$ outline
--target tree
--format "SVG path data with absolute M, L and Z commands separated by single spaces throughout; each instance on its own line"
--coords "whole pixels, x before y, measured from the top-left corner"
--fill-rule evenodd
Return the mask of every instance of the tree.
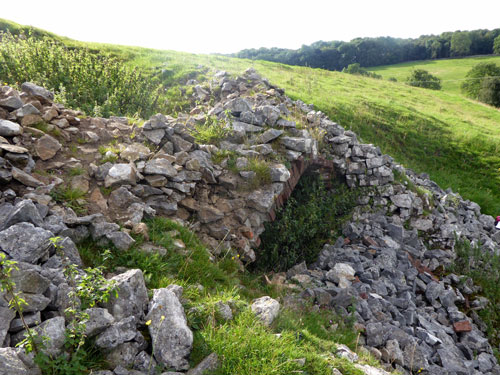
M 410 75 L 407 79 L 406 83 L 412 86 L 426 88 L 436 90 L 441 90 L 441 81 L 438 77 L 434 76 L 427 71 L 422 69 L 414 69 L 410 74 Z
M 496 54 L 500 54 L 500 35 L 494 39 L 493 49 L 493 53 Z
M 493 63 L 479 63 L 468 72 L 466 76 L 467 80 L 461 86 L 462 91 L 468 96 L 472 98 L 494 106 L 500 107 L 500 67 Z
M 451 48 L 450 46 L 452 56 L 467 56 L 470 52 L 472 42 L 469 33 L 465 32 L 455 32 L 451 39 Z

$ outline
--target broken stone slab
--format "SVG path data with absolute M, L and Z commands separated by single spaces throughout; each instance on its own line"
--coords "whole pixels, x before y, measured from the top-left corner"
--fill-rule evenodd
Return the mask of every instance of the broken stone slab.
M 162 158 L 157 158 L 147 162 L 144 169 L 144 173 L 148 175 L 160 175 L 171 178 L 177 175 L 177 170 L 172 166 L 171 162 L 166 159 Z
M 26 82 L 21 85 L 21 90 L 29 95 L 34 97 L 43 102 L 51 102 L 54 98 L 54 93 L 44 88 L 29 82 Z
M 22 107 L 23 103 L 16 91 L 12 90 L 11 91 L 11 95 L 5 98 L 1 99 L 0 100 L 0 107 L 2 107 L 10 111 L 16 110 Z
M 119 250 L 124 251 L 128 250 L 136 241 L 127 233 L 122 231 L 115 231 L 117 232 L 113 232 L 106 234 L 106 238 L 112 242 L 115 247 Z
M 230 110 L 233 115 L 238 116 L 243 112 L 247 112 L 247 111 L 251 112 L 251 106 L 247 100 L 243 98 L 239 97 L 238 97 L 231 100 L 224 104 L 223 109 L 224 110 Z
M 112 293 L 110 299 L 105 305 L 105 306 L 117 321 L 130 316 L 134 316 L 139 318 L 143 315 L 148 303 L 148 296 L 142 271 L 138 269 L 133 269 L 112 278 L 110 279 L 116 283 L 117 296 Z
M 397 207 L 402 208 L 408 208 L 408 209 L 412 207 L 412 199 L 410 195 L 408 194 L 398 194 L 390 197 L 391 200 Z
M 106 349 L 111 349 L 115 348 L 119 345 L 132 340 L 136 337 L 137 333 L 136 324 L 136 319 L 133 315 L 118 321 L 113 324 L 103 332 L 97 336 L 95 343 L 99 348 Z
M 177 371 L 182 370 L 186 370 L 190 367 L 187 359 L 191 351 L 193 340 L 193 335 L 188 326 L 183 307 L 174 292 L 165 288 L 154 290 L 153 297 L 149 304 L 149 311 L 146 319 L 151 322 L 148 327 L 152 340 L 154 358 L 160 363 Z
M 22 200 L 17 203 L 10 212 L 3 223 L 0 223 L 0 231 L 4 230 L 12 225 L 22 222 L 29 222 L 33 224 L 38 227 L 43 226 L 43 221 L 38 210 L 35 205 L 31 200 Z
M 11 137 L 16 136 L 22 134 L 22 129 L 20 125 L 14 122 L 7 120 L 0 119 L 0 136 L 7 137 Z
M 151 142 L 155 144 L 155 145 L 159 145 L 162 141 L 165 135 L 166 134 L 164 129 L 156 129 L 154 130 L 143 130 L 142 134 Z
M 256 190 L 251 193 L 247 198 L 247 204 L 249 208 L 254 208 L 260 212 L 264 213 L 268 213 L 272 208 L 274 204 L 274 198 L 275 194 L 272 189 L 267 189 L 265 190 Z
M 266 105 L 256 108 L 255 112 L 257 116 L 261 115 L 265 120 L 265 123 L 270 126 L 274 126 L 278 120 L 281 114 L 279 108 L 273 106 L 267 105 Z
M 10 255 L 15 260 L 35 264 L 41 259 L 48 258 L 49 250 L 53 247 L 49 240 L 54 234 L 42 228 L 36 227 L 30 223 L 23 222 L 15 224 L 0 232 L 0 249 Z
M 18 356 L 15 348 L 7 347 L 5 348 L 0 348 L 0 375 L 29 375 L 38 374 L 35 372 L 26 365 L 24 363 Z
M 135 185 L 137 177 L 135 167 L 130 164 L 119 163 L 121 164 L 114 164 L 109 170 L 105 178 L 105 187 L 112 187 L 112 186 L 128 184 Z
M 312 151 L 313 140 L 309 138 L 287 137 L 281 137 L 280 140 L 285 147 L 294 151 L 307 153 L 311 153 Z
M 224 217 L 224 213 L 217 209 L 217 208 L 210 206 L 206 205 L 198 208 L 198 217 L 201 222 L 206 224 L 209 223 L 222 219 Z
M 268 296 L 264 296 L 255 300 L 251 305 L 251 309 L 262 322 L 265 326 L 270 326 L 274 320 L 278 315 L 280 307 L 279 302 L 275 300 Z
M 271 181 L 274 182 L 285 182 L 289 179 L 291 175 L 289 170 L 287 169 L 285 165 L 281 164 L 277 164 L 270 167 Z
M 246 123 L 238 121 L 233 121 L 232 126 L 233 130 L 237 132 L 252 133 L 262 132 L 263 128 L 261 127 Z
M 114 317 L 109 313 L 107 309 L 98 307 L 85 309 L 85 312 L 89 317 L 86 323 L 85 328 L 85 333 L 88 337 L 92 337 L 99 334 L 112 325 L 115 321 Z
M 269 143 L 270 142 L 276 139 L 282 135 L 283 131 L 282 130 L 274 129 L 268 129 L 263 133 L 258 136 L 256 138 L 254 143 L 263 144 Z

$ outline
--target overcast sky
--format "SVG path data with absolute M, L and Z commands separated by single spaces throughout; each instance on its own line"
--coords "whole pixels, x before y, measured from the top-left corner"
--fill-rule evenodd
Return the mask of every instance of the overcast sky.
M 301 0 L 249 0 L 245 1 L 233 0 L 185 0 L 181 1 L 167 0 L 86 0 L 82 1 L 62 0 L 34 0 L 10 1 L 0 0 L 0 17 L 22 24 L 35 26 L 61 35 L 80 40 L 149 47 L 199 53 L 231 53 L 247 48 L 272 47 L 295 48 L 320 40 L 350 40 L 357 37 L 391 36 L 396 37 L 417 37 L 424 34 L 438 34 L 445 31 L 500 28 L 500 0 L 477 0 L 473 1 L 449 0 Z

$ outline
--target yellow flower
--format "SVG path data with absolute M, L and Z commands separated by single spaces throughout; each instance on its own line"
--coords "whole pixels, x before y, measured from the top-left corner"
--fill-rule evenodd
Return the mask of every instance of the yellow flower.
M 151 318 L 150 320 L 149 320 L 145 323 L 148 327 L 152 322 Z
M 162 314 L 160 321 L 163 321 L 165 318 L 164 314 L 163 316 Z

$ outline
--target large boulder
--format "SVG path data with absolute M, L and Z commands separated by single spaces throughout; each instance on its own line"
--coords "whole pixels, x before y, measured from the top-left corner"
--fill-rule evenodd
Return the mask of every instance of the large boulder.
M 6 120 L 0 119 L 0 136 L 7 137 L 9 137 L 19 135 L 22 133 L 22 129 L 20 125 L 16 123 Z
M 257 316 L 266 326 L 270 326 L 279 313 L 280 306 L 279 302 L 275 300 L 268 296 L 264 296 L 255 300 L 251 305 L 251 309 Z
M 139 318 L 143 315 L 148 303 L 148 296 L 142 271 L 138 269 L 133 269 L 116 276 L 111 279 L 116 282 L 117 297 L 113 293 L 106 306 L 115 319 L 116 320 L 120 320 L 127 317 L 132 316 Z
M 150 320 L 149 331 L 152 338 L 153 352 L 155 359 L 160 363 L 176 370 L 186 370 L 190 367 L 187 359 L 191 351 L 193 340 L 193 335 L 187 324 L 187 322 L 182 305 L 174 292 L 166 288 L 154 290 L 153 297 L 149 305 L 149 312 L 146 319 Z
M 4 348 L 0 348 L 0 375 L 30 375 L 34 374 L 21 360 L 18 356 L 16 349 L 9 347 Z
M 35 150 L 38 156 L 43 160 L 47 160 L 53 158 L 56 154 L 62 147 L 60 143 L 52 136 L 46 134 L 40 138 L 35 142 Z
M 53 235 L 52 233 L 44 229 L 35 227 L 33 224 L 24 222 L 13 225 L 6 229 L 0 232 L 0 249 L 10 255 L 15 260 L 35 264 L 42 258 L 48 257 L 52 245 L 49 240 Z

